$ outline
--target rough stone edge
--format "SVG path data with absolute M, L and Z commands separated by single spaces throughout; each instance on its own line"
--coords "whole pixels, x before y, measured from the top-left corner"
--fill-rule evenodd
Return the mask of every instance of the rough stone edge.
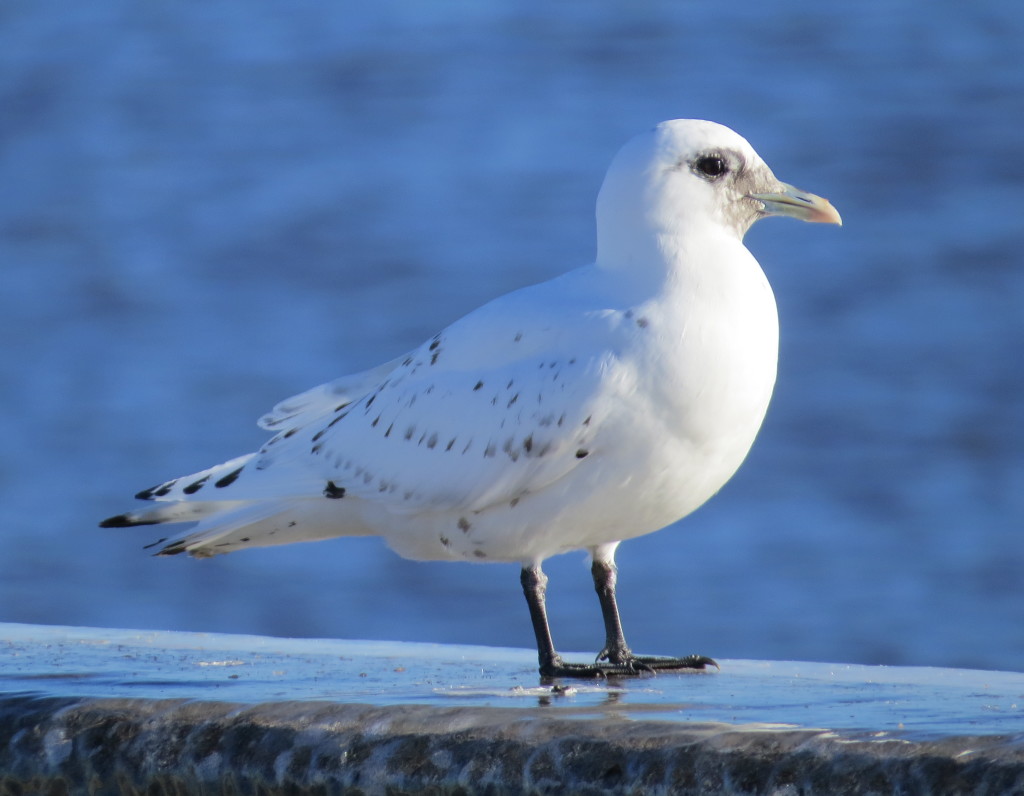
M 383 707 L 332 703 L 288 702 L 251 705 L 211 702 L 9 696 L 0 696 L 0 794 L 211 794 L 215 793 L 440 794 L 712 794 L 1024 794 L 1024 752 L 1019 739 L 993 736 L 916 741 L 808 729 L 597 718 L 561 718 L 541 708 L 523 709 L 410 706 Z

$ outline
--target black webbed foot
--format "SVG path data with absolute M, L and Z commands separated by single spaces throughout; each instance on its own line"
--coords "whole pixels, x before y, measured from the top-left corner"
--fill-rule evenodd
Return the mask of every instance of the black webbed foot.
M 709 657 L 701 655 L 691 655 L 682 657 L 648 656 L 633 656 L 632 660 L 636 666 L 642 667 L 650 671 L 666 671 L 703 670 L 710 666 L 720 669 L 716 661 Z
M 656 656 L 629 656 L 616 661 L 603 661 L 599 659 L 591 664 L 567 663 L 557 655 L 540 667 L 540 673 L 543 678 L 561 678 L 568 677 L 584 679 L 597 679 L 651 675 L 661 671 L 704 671 L 709 665 L 718 668 L 718 664 L 711 658 L 700 655 L 692 655 L 679 658 Z

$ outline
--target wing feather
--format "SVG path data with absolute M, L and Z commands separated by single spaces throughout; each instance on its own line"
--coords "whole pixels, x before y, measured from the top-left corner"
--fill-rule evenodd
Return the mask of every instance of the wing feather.
M 276 430 L 286 425 L 291 427 L 302 426 L 314 419 L 330 412 L 341 404 L 350 403 L 375 387 L 404 358 L 399 358 L 362 372 L 341 377 L 279 402 L 270 412 L 262 416 L 257 422 L 260 427 L 269 430 Z
M 536 491 L 565 475 L 590 453 L 586 445 L 601 421 L 602 383 L 609 371 L 600 356 L 586 357 L 587 345 L 567 346 L 536 340 L 510 363 L 508 345 L 491 345 L 492 364 L 482 367 L 477 356 L 458 356 L 458 344 L 449 345 L 447 335 L 441 334 L 404 359 L 370 392 L 309 426 L 305 454 L 311 457 L 321 477 L 348 495 L 379 503 L 396 512 L 459 510 L 474 511 Z M 513 349 L 517 342 L 514 332 L 508 339 Z M 471 339 L 464 334 L 455 336 L 455 341 Z

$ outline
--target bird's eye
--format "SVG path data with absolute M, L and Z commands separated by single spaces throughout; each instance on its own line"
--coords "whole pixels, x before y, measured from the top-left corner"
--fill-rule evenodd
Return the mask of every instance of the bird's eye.
M 712 179 L 718 179 L 728 172 L 728 165 L 723 157 L 716 155 L 701 156 L 695 161 L 694 166 L 695 171 L 701 176 Z

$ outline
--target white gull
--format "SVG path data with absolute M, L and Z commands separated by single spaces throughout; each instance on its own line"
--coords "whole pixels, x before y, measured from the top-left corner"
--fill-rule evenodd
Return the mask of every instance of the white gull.
M 659 530 L 692 512 L 719 490 L 740 466 L 761 426 L 777 375 L 778 322 L 774 297 L 763 272 L 741 240 L 754 221 L 773 214 L 838 224 L 841 218 L 826 200 L 780 182 L 745 140 L 721 124 L 675 119 L 631 140 L 613 160 L 597 201 L 597 255 L 594 263 L 495 299 L 440 332 L 412 352 L 379 367 L 332 381 L 280 403 L 259 425 L 277 433 L 259 451 L 138 493 L 151 506 L 103 521 L 105 527 L 199 521 L 191 533 L 162 547 L 158 553 L 205 557 L 247 548 L 359 535 L 380 535 L 399 555 L 418 560 L 518 562 L 538 644 L 540 671 L 545 676 L 597 676 L 663 669 L 702 668 L 713 661 L 702 656 L 671 658 L 634 656 L 625 642 L 616 604 L 614 554 L 621 541 Z M 546 616 L 543 559 L 572 550 L 588 550 L 606 629 L 606 642 L 594 664 L 565 663 L 554 649 Z

